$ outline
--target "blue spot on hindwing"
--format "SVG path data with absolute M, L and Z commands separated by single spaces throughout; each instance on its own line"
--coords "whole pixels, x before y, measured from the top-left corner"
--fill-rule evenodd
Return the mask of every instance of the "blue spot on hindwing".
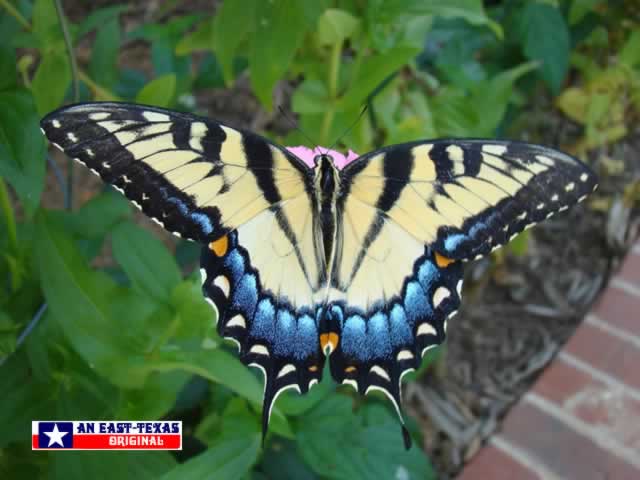
M 434 315 L 425 292 L 417 281 L 412 281 L 407 284 L 404 301 L 404 305 L 407 319 L 412 329 L 421 320 L 429 316 Z
M 204 234 L 209 234 L 213 231 L 213 227 L 211 222 L 209 218 L 206 214 L 195 212 L 196 213 L 191 213 L 190 217 L 197 223 L 199 224 Z
M 390 356 L 392 352 L 390 337 L 390 333 L 387 321 L 387 316 L 381 312 L 376 312 L 369 320 L 368 324 L 370 348 L 376 358 L 385 358 Z
M 275 328 L 275 308 L 270 298 L 264 298 L 258 303 L 250 332 L 252 336 L 258 338 L 271 342 L 274 340 Z
M 256 279 L 253 274 L 245 274 L 240 280 L 233 294 L 232 303 L 233 307 L 244 312 L 246 318 L 249 319 L 253 318 L 258 297 Z
M 296 326 L 295 318 L 293 316 L 289 311 L 281 309 L 277 312 L 274 345 L 274 351 L 276 355 L 287 356 L 291 354 L 295 344 Z
M 233 249 L 224 259 L 224 264 L 231 272 L 232 284 L 235 285 L 240 279 L 244 273 L 246 268 L 245 266 L 244 259 L 237 249 Z
M 439 269 L 430 259 L 426 258 L 418 270 L 418 279 L 421 285 L 425 291 L 429 291 L 432 285 L 437 281 L 439 274 Z
M 469 232 L 469 236 L 474 237 L 475 237 L 477 233 L 481 230 L 483 230 L 486 228 L 486 224 L 482 222 L 477 222 L 470 228 Z
M 183 216 L 187 216 L 189 212 L 189 210 L 185 203 L 181 200 L 177 198 L 173 197 L 166 197 L 167 202 L 171 203 L 177 206 L 179 211 Z
M 314 354 L 319 347 L 319 342 L 316 324 L 311 316 L 307 314 L 305 314 L 298 318 L 294 346 L 294 357 L 298 360 L 302 360 Z
M 367 361 L 371 356 L 367 340 L 365 319 L 358 315 L 353 315 L 346 319 L 342 332 L 341 347 L 344 353 L 361 361 Z
M 329 311 L 329 317 L 330 321 L 333 325 L 333 331 L 339 331 L 342 329 L 344 320 L 342 319 L 344 318 L 342 308 L 338 305 L 333 304 Z
M 459 245 L 461 243 L 467 239 L 467 236 L 463 234 L 452 234 L 447 237 L 444 243 L 445 247 L 448 251 L 452 251 L 456 249 Z
M 405 346 L 411 343 L 413 339 L 412 332 L 407 319 L 404 309 L 401 305 L 395 304 L 392 309 L 389 316 L 390 322 L 391 342 L 394 348 Z

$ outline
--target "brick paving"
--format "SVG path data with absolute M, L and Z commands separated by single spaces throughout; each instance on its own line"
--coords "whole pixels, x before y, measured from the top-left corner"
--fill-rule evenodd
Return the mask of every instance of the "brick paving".
M 640 480 L 640 239 L 632 249 L 592 310 L 533 387 L 508 413 L 500 429 L 468 464 L 457 480 L 559 480 L 563 479 L 598 480 Z

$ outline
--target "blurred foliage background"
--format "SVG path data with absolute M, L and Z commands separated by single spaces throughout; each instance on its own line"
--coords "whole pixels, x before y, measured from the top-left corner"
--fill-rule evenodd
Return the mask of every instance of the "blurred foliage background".
M 147 1 L 116 4 L 108 1 L 0 0 L 0 392 L 0 478 L 85 478 L 357 479 L 374 478 L 423 479 L 437 476 L 420 446 L 421 426 L 411 418 L 408 425 L 419 447 L 404 452 L 396 419 L 384 399 L 356 399 L 349 389 L 338 388 L 327 378 L 307 396 L 283 395 L 276 405 L 265 450 L 261 450 L 259 424 L 263 380 L 239 363 L 233 350 L 216 335 L 211 310 L 201 297 L 196 265 L 199 248 L 161 234 L 134 214 L 125 199 L 48 149 L 37 125 L 41 116 L 71 101 L 126 100 L 199 113 L 257 130 L 286 145 L 308 144 L 276 107 L 280 107 L 320 145 L 331 145 L 368 104 L 365 117 L 338 144 L 360 153 L 386 144 L 445 136 L 510 137 L 533 141 L 551 138 L 544 111 L 556 108 L 581 128 L 577 141 L 559 146 L 580 156 L 625 137 L 640 112 L 640 4 L 636 2 L 585 0 L 552 1 L 402 0 Z M 186 433 L 184 450 L 175 456 L 165 452 L 31 452 L 28 438 L 32 419 L 161 419 L 183 419 Z M 527 252 L 526 235 L 510 247 L 515 254 Z

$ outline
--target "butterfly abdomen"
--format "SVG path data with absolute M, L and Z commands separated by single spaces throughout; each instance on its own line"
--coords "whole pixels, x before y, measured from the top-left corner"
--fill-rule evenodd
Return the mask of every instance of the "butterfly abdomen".
M 319 213 L 316 228 L 320 230 L 319 236 L 322 240 L 322 245 L 324 253 L 324 262 L 326 266 L 331 266 L 336 237 L 336 199 L 338 194 L 339 184 L 339 175 L 330 155 L 319 155 L 315 158 L 316 164 L 316 177 L 315 181 L 316 189 L 316 209 Z

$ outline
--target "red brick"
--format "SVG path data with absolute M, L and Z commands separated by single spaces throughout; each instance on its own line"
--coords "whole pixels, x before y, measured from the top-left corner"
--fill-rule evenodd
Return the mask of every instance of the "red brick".
M 521 402 L 512 409 L 502 426 L 502 434 L 506 439 L 520 448 L 530 452 L 532 456 L 544 462 L 547 468 L 563 478 L 586 480 L 600 480 L 604 478 L 619 479 L 627 479 L 640 478 L 640 471 L 616 456 L 611 452 L 605 451 L 586 437 L 576 432 L 572 428 L 527 402 Z
M 632 334 L 640 336 L 640 299 L 637 298 L 621 289 L 610 286 L 600 298 L 593 312 L 599 319 L 612 325 L 627 331 Z
M 559 358 L 544 373 L 534 388 L 534 392 L 554 403 L 568 414 L 596 428 L 622 444 L 637 451 L 640 456 L 640 422 L 630 422 L 629 418 L 640 418 L 640 402 L 619 389 L 609 386 L 574 368 Z
M 591 376 L 578 370 L 563 362 L 560 358 L 557 358 L 543 373 L 534 387 L 535 392 L 559 405 L 563 405 L 564 402 L 570 400 L 584 391 L 592 387 L 601 388 L 603 385 Z
M 635 253 L 632 251 L 625 259 L 623 263 L 622 267 L 618 273 L 620 277 L 628 282 L 640 287 L 640 254 Z
M 507 454 L 491 445 L 488 445 L 480 451 L 464 469 L 456 480 L 511 480 L 515 479 L 522 480 L 543 480 L 539 476 L 522 465 L 513 459 Z
M 607 373 L 616 379 L 636 389 L 640 389 L 640 351 L 630 343 L 613 336 L 594 326 L 583 323 L 565 346 L 564 351 L 573 355 L 597 369 Z

